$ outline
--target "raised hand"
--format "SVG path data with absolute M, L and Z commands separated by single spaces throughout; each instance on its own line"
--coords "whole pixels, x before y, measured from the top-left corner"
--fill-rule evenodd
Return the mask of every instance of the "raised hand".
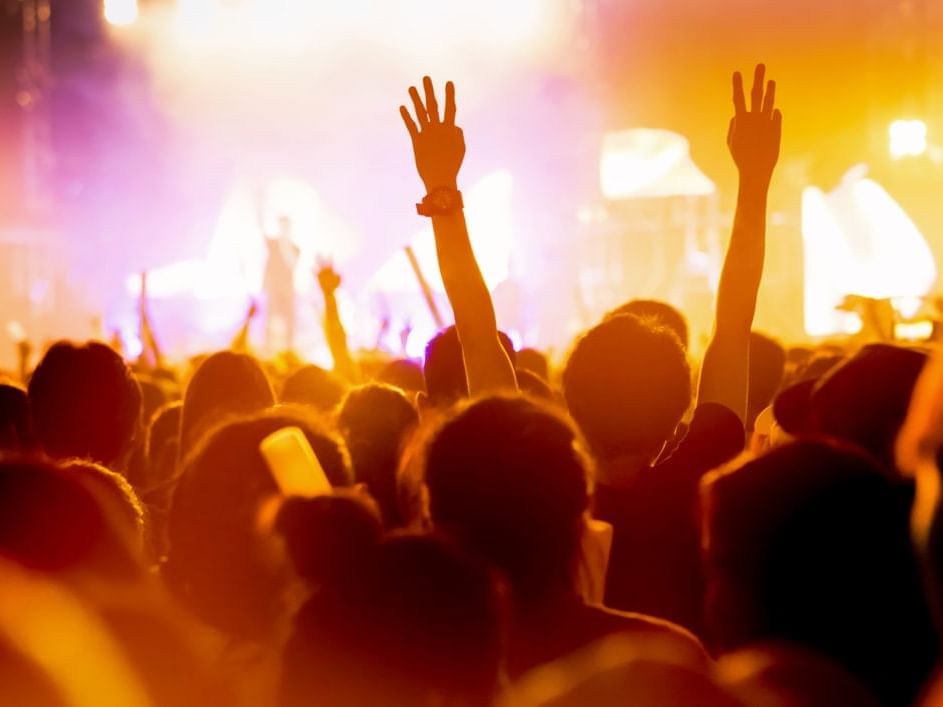
M 440 119 L 439 108 L 431 80 L 428 76 L 423 79 L 425 103 L 414 86 L 409 91 L 415 113 L 415 121 L 406 106 L 400 106 L 400 112 L 412 142 L 416 166 L 428 193 L 439 187 L 457 188 L 457 176 L 465 156 L 465 145 L 463 131 L 455 125 L 456 108 L 454 86 L 451 81 L 446 84 L 444 113 Z
M 340 286 L 342 282 L 341 276 L 337 273 L 331 262 L 324 260 L 319 260 L 317 263 L 316 274 L 317 280 L 322 292 L 329 295 L 335 293 Z
M 764 91 L 765 66 L 759 63 L 755 70 L 749 109 L 746 102 L 742 75 L 738 71 L 733 74 L 733 97 L 735 114 L 730 123 L 727 140 L 730 151 L 742 179 L 768 185 L 779 156 L 782 130 L 782 113 L 774 107 L 776 87 L 775 81 L 766 82 Z

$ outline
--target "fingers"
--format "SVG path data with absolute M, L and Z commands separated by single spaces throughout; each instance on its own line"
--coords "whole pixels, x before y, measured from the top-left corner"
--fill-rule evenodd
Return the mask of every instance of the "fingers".
M 444 122 L 449 125 L 454 125 L 456 114 L 455 91 L 453 82 L 449 81 L 446 85 L 446 101 L 444 118 Z
M 424 129 L 429 123 L 429 118 L 425 107 L 419 95 L 418 90 L 414 87 L 410 87 L 409 94 L 412 100 L 419 127 Z
M 776 85 L 775 81 L 770 80 L 767 84 L 766 92 L 763 100 L 762 109 L 763 114 L 767 116 L 771 116 L 775 105 Z
M 406 126 L 406 128 L 412 140 L 416 140 L 419 134 L 418 128 L 408 110 L 405 106 L 400 106 L 400 113 Z
M 765 64 L 758 64 L 755 69 L 754 78 L 751 94 L 751 112 L 756 112 L 760 111 L 762 106 L 765 71 Z
M 742 74 L 736 71 L 733 75 L 733 99 L 735 110 L 735 115 L 739 116 L 746 113 L 746 109 Z
M 727 145 L 732 145 L 734 134 L 736 122 L 736 117 L 731 118 L 728 129 L 727 140 Z
M 438 104 L 436 99 L 433 85 L 430 77 L 426 76 L 423 79 L 426 107 L 428 118 L 431 123 L 440 123 Z

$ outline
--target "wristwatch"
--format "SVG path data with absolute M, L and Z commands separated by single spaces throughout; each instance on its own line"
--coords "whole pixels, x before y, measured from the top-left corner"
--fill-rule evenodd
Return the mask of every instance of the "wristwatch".
M 437 187 L 424 197 L 421 203 L 416 204 L 417 214 L 428 217 L 445 215 L 464 208 L 462 195 L 459 190 L 448 187 Z

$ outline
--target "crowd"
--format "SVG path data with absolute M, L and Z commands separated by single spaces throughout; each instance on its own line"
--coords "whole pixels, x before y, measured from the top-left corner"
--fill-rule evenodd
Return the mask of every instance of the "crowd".
M 270 362 L 251 355 L 244 330 L 230 348 L 172 366 L 145 335 L 148 353 L 130 363 L 106 343 L 57 342 L 0 388 L 0 704 L 35 707 L 300 707 L 305 706 L 524 707 L 580 705 L 869 706 L 943 703 L 943 682 L 936 684 L 943 597 L 943 533 L 937 453 L 943 448 L 943 359 L 924 349 L 883 342 L 791 348 L 751 330 L 764 261 L 767 195 L 779 154 L 782 119 L 763 66 L 757 67 L 749 95 L 735 73 L 728 144 L 740 177 L 735 219 L 718 289 L 713 335 L 701 361 L 691 360 L 685 316 L 666 303 L 641 299 L 618 306 L 576 340 L 559 368 L 533 348 L 517 351 L 499 327 L 467 233 L 458 178 L 465 152 L 452 83 L 446 84 L 442 111 L 429 78 L 401 110 L 426 195 L 417 210 L 432 221 L 439 265 L 455 323 L 429 341 L 423 362 L 351 353 L 334 298 L 341 278 L 328 266 L 320 274 L 333 371 L 285 357 Z M 298 430 L 315 463 L 274 464 L 264 445 L 285 429 Z M 293 485 L 322 472 L 330 491 L 302 494 Z

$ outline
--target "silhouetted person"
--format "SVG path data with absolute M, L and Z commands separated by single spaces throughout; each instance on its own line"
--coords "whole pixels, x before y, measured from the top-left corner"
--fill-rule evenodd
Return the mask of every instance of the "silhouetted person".
M 707 620 L 716 650 L 727 651 L 758 641 L 786 641 L 827 656 L 869 686 L 884 704 L 910 704 L 932 669 L 937 653 L 937 638 L 932 626 L 908 532 L 912 490 L 907 485 L 893 483 L 874 462 L 859 452 L 824 442 L 801 441 L 778 448 L 739 467 L 713 474 L 704 481 L 705 558 L 709 581 Z
M 752 431 L 756 418 L 765 408 L 771 404 L 783 381 L 786 363 L 785 351 L 780 343 L 768 336 L 753 331 L 751 335 L 750 356 L 750 373 L 747 424 L 748 431 Z
M 270 639 L 276 623 L 286 612 L 287 561 L 271 551 L 269 534 L 260 530 L 260 515 L 263 505 L 278 493 L 278 487 L 258 447 L 269 434 L 290 425 L 302 428 L 330 482 L 336 487 L 349 486 L 353 480 L 344 443 L 311 414 L 299 409 L 283 407 L 223 425 L 202 439 L 183 468 L 172 502 L 168 524 L 169 549 L 163 573 L 179 598 L 209 626 L 243 639 Z
M 364 484 L 380 506 L 386 527 L 390 529 L 403 526 L 406 522 L 399 500 L 398 468 L 401 454 L 409 438 L 419 423 L 419 418 L 415 408 L 402 392 L 390 386 L 370 384 L 350 391 L 337 414 L 337 426 L 346 442 L 351 458 L 356 482 Z
M 281 216 L 278 221 L 278 233 L 273 237 L 266 237 L 267 256 L 263 282 L 263 288 L 266 294 L 267 322 L 266 321 L 267 344 L 270 349 L 291 350 L 294 345 L 295 319 L 295 297 L 294 274 L 300 251 L 292 239 L 292 224 L 290 219 Z
M 503 660 L 505 620 L 499 584 L 491 571 L 444 540 L 432 536 L 402 535 L 385 540 L 365 562 L 362 582 L 341 595 L 329 593 L 316 594 L 300 612 L 284 655 L 280 707 L 309 705 L 313 696 L 324 707 L 346 707 L 350 705 L 383 705 L 387 707 L 440 704 L 485 707 L 492 704 L 498 688 Z
M 493 397 L 478 400 L 454 415 L 429 442 L 425 457 L 425 478 L 428 489 L 430 513 L 434 526 L 501 570 L 509 579 L 512 601 L 512 625 L 509 668 L 512 676 L 575 650 L 610 632 L 629 631 L 638 635 L 676 638 L 680 654 L 701 658 L 699 643 L 672 624 L 584 605 L 576 590 L 575 580 L 591 489 L 589 466 L 574 428 L 553 408 L 522 397 Z
M 663 301 L 650 299 L 634 299 L 612 311 L 608 316 L 617 316 L 623 314 L 631 314 L 654 326 L 666 327 L 676 334 L 683 348 L 687 350 L 689 346 L 689 333 L 687 321 L 682 313 L 673 306 Z
M 279 398 L 280 402 L 308 405 L 323 413 L 330 413 L 339 405 L 343 398 L 346 390 L 345 384 L 333 373 L 313 364 L 309 364 L 301 367 L 289 375 L 283 382 Z
M 456 328 L 452 326 L 440 332 L 427 343 L 423 368 L 428 402 L 435 407 L 447 408 L 451 404 L 468 397 L 468 386 L 463 358 L 463 353 Z M 506 334 L 499 332 L 501 345 L 513 364 L 515 355 L 513 344 Z
M 119 466 L 140 424 L 141 398 L 140 389 L 129 368 L 117 353 L 103 344 L 94 342 L 82 345 L 60 342 L 50 348 L 33 373 L 28 390 L 35 432 L 42 449 L 53 458 L 77 457 L 90 459 L 110 467 Z
M 7 452 L 26 452 L 32 450 L 36 444 L 34 435 L 28 395 L 25 389 L 13 384 L 0 384 L 0 451 Z
M 209 356 L 199 365 L 186 388 L 181 418 L 179 445 L 179 459 L 182 464 L 204 434 L 227 418 L 255 413 L 269 407 L 275 403 L 275 397 L 270 383 L 263 369 L 257 360 L 245 354 L 222 351 Z

